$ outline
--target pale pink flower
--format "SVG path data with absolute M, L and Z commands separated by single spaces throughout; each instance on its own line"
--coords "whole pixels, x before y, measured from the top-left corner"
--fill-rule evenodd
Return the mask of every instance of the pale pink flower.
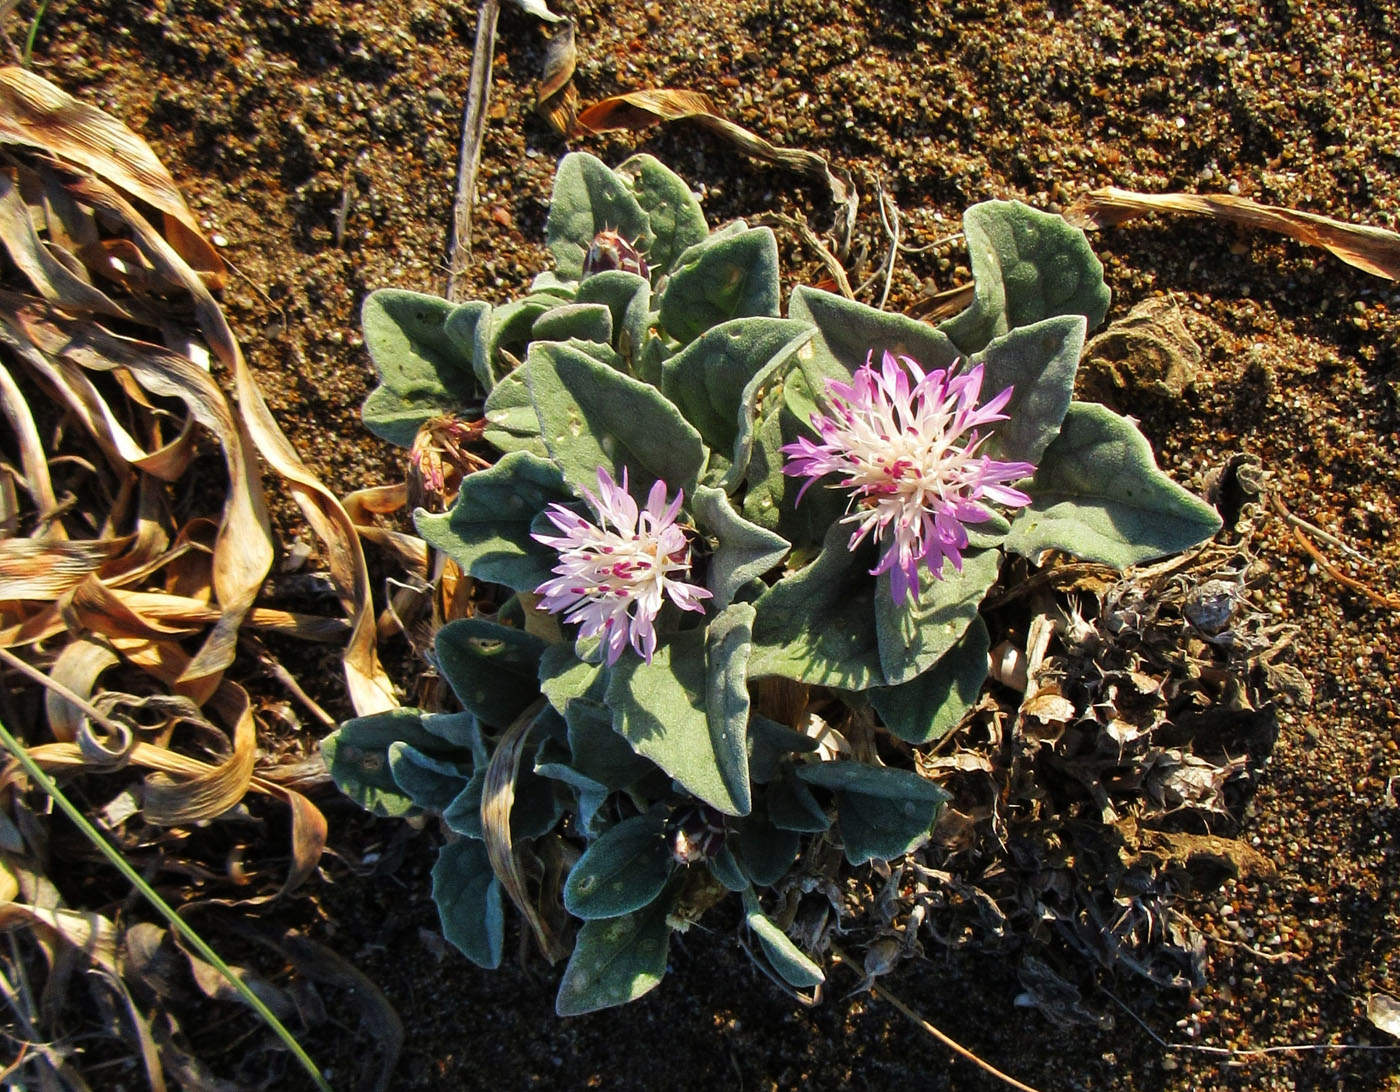
M 546 514 L 563 536 L 532 535 L 536 540 L 559 550 L 559 562 L 551 571 L 556 575 L 536 588 L 541 607 L 553 613 L 565 612 L 564 621 L 581 623 L 580 637 L 602 636 L 608 664 L 615 664 L 628 642 L 649 664 L 658 642 L 654 623 L 665 596 L 683 610 L 704 611 L 700 601 L 712 596 L 705 588 L 677 579 L 690 572 L 690 549 L 684 529 L 675 522 L 683 501 L 683 490 L 667 505 L 665 482 L 658 480 L 651 488 L 644 511 L 629 494 L 626 468 L 620 487 L 603 468 L 598 468 L 598 496 L 585 489 L 583 494 L 598 517 L 597 525 L 561 504 L 551 504 Z
M 918 596 L 920 562 L 940 580 L 945 557 L 958 572 L 969 540 L 964 524 L 984 522 L 995 515 L 984 500 L 1016 508 L 1030 503 L 1030 496 L 1005 484 L 1030 475 L 1036 468 L 1030 463 L 998 461 L 976 452 L 988 437 L 977 429 L 1008 418 L 1001 412 L 1013 394 L 1010 386 L 979 408 L 983 371 L 981 364 L 961 373 L 954 368 L 925 373 L 915 361 L 886 352 L 878 373 L 869 358 L 849 383 L 826 380 L 833 415 L 812 414 L 812 423 L 822 442 L 802 438 L 781 448 L 788 459 L 784 474 L 809 478 L 798 493 L 798 501 L 816 479 L 832 473 L 842 477 L 830 487 L 850 490 L 852 501 L 842 522 L 856 525 L 848 546 L 853 549 L 872 533 L 887 544 L 872 575 L 890 572 L 892 596 L 897 604 Z

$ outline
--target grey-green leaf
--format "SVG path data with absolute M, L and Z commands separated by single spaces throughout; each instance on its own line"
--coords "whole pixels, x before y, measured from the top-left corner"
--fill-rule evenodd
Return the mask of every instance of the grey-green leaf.
M 679 885 L 673 881 L 650 905 L 624 916 L 585 922 L 579 932 L 572 955 L 562 977 L 556 1000 L 556 1013 L 561 1016 L 573 1016 L 627 1003 L 640 997 L 656 986 L 665 974 L 671 928 L 667 920 L 675 902 Z
M 970 550 L 962 556 L 962 572 L 955 571 L 950 562 L 944 561 L 941 579 L 931 577 L 925 567 L 920 568 L 920 591 L 916 601 L 896 604 L 892 596 L 888 571 L 878 578 L 875 595 L 875 623 L 884 683 L 892 686 L 907 682 L 926 671 L 957 643 L 977 614 L 979 605 L 998 574 L 1002 554 L 996 550 Z
M 1015 517 L 1005 546 L 1029 558 L 1051 548 L 1121 568 L 1141 563 L 1194 546 L 1216 533 L 1222 522 L 1213 508 L 1172 481 L 1157 466 L 1147 440 L 1128 420 L 1097 404 L 1073 402 L 1057 437 L 1047 450 L 1028 489 L 1034 502 Z
M 632 378 L 565 344 L 535 343 L 527 364 L 527 380 L 546 448 L 571 486 L 597 491 L 597 470 L 603 466 L 619 484 L 625 466 L 636 489 L 644 493 L 651 480 L 664 479 L 672 493 L 678 487 L 691 494 L 705 462 L 705 450 L 699 435 L 655 388 Z
M 460 840 L 443 846 L 432 872 L 433 881 L 432 896 L 437 906 L 444 937 L 476 964 L 492 970 L 500 965 L 504 934 L 504 920 L 500 885 L 491 867 L 483 843 L 471 840 Z
M 507 374 L 500 379 L 485 401 L 483 412 L 486 423 L 483 435 L 486 440 L 502 452 L 527 451 L 543 459 L 548 454 L 540 433 L 539 420 L 523 372 L 525 368 L 522 364 L 522 368 Z
M 864 570 L 871 565 L 869 549 L 849 550 L 847 530 L 834 524 L 817 559 L 805 568 L 778 581 L 757 600 L 753 636 L 753 654 L 749 669 L 750 677 L 777 676 L 853 691 L 887 683 L 881 670 L 874 604 L 875 586 Z
M 1074 381 L 1083 347 L 1086 325 L 1082 315 L 1057 316 L 1016 329 L 996 339 L 968 360 L 970 365 L 983 364 L 982 403 L 989 400 L 1011 385 L 1014 392 L 1004 411 L 1008 419 L 991 426 L 991 437 L 982 451 L 1000 460 L 1037 463 L 1057 433 L 1072 398 Z
M 445 810 L 460 793 L 472 776 L 472 764 L 453 761 L 431 755 L 403 741 L 396 741 L 388 747 L 387 758 L 395 781 L 413 800 L 416 805 L 426 811 L 437 814 Z
M 531 634 L 478 617 L 450 621 L 438 631 L 435 646 L 439 668 L 465 709 L 473 713 L 486 725 L 504 729 L 537 698 L 540 659 L 546 643 Z
M 368 295 L 362 308 L 362 321 L 367 345 L 381 382 L 366 402 L 362 415 L 369 430 L 398 446 L 410 446 L 419 427 L 429 416 L 461 411 L 480 394 L 473 369 L 473 347 L 470 338 L 462 342 L 444 327 L 455 307 L 445 299 L 399 289 L 382 289 Z M 463 305 L 479 315 L 490 310 L 484 303 Z
M 913 679 L 898 686 L 871 689 L 867 692 L 871 704 L 888 730 L 909 743 L 925 743 L 940 739 L 955 727 L 977 699 L 988 673 L 989 633 L 979 615 L 974 618 L 959 641 L 932 667 Z
M 576 280 L 582 277 L 584 258 L 596 235 L 603 230 L 614 231 L 631 241 L 645 254 L 652 242 L 647 215 L 621 179 L 600 160 L 587 153 L 575 152 L 564 156 L 557 169 L 546 230 L 546 240 L 561 278 Z
M 745 899 L 746 923 L 758 939 L 765 954 L 775 971 L 790 985 L 798 989 L 813 987 L 825 981 L 825 974 L 776 924 L 763 913 L 757 897 L 750 891 Z
M 854 372 L 870 359 L 878 367 L 885 351 L 913 358 L 926 372 L 950 367 L 958 358 L 958 350 L 946 336 L 925 323 L 894 312 L 882 311 L 819 289 L 800 285 L 794 289 L 789 302 L 789 318 L 814 324 L 817 333 L 808 349 L 799 353 L 797 359 L 812 389 L 822 401 L 826 399 L 825 379 L 847 382 Z
M 965 355 L 974 353 L 1008 331 L 1057 315 L 1081 314 L 1091 330 L 1104 319 L 1111 296 L 1103 281 L 1102 266 L 1090 248 L 1082 230 L 1069 225 L 1062 217 L 1040 212 L 1018 202 L 989 201 L 968 208 L 963 220 L 975 285 L 972 305 L 939 327 Z
M 650 664 L 628 653 L 611 668 L 606 702 L 613 711 L 614 727 L 638 753 L 649 758 L 694 795 L 729 815 L 746 815 L 751 806 L 746 739 L 749 701 L 747 690 L 747 657 L 753 606 L 738 603 L 716 617 L 707 630 L 692 630 L 669 635 L 661 641 Z
M 873 859 L 892 859 L 912 850 L 925 839 L 948 793 L 913 772 L 850 761 L 811 763 L 797 767 L 797 774 L 805 782 L 832 790 L 836 794 L 837 810 L 844 853 L 851 864 L 858 865 Z
M 692 510 L 698 525 L 717 542 L 709 565 L 708 586 L 713 595 L 712 606 L 722 610 L 729 605 L 737 591 L 752 579 L 763 576 L 783 560 L 790 545 L 779 535 L 747 521 L 735 511 L 723 490 L 699 486 L 694 495 Z
M 563 891 L 564 907 L 574 916 L 587 920 L 616 917 L 638 910 L 652 902 L 675 869 L 664 836 L 664 813 L 659 810 L 632 817 L 612 827 L 592 842 L 570 871 Z
M 777 827 L 761 811 L 756 811 L 738 823 L 738 854 L 739 864 L 752 883 L 761 886 L 769 886 L 781 879 L 793 866 L 800 843 L 799 833 Z
M 667 283 L 659 308 L 661 326 L 675 339 L 685 344 L 709 329 L 729 320 L 754 316 L 779 316 L 780 286 L 776 239 L 769 228 L 757 228 L 710 240 L 686 252 Z
M 676 258 L 687 249 L 703 241 L 709 233 L 699 202 L 683 180 L 653 156 L 638 153 L 622 163 L 615 172 L 629 188 L 647 216 L 652 240 L 644 255 L 649 265 L 655 271 L 669 272 Z
M 416 814 L 419 810 L 411 796 L 395 782 L 387 754 L 392 743 L 404 741 L 429 754 L 452 755 L 458 750 L 422 727 L 422 714 L 415 710 L 400 709 L 349 720 L 323 739 L 320 746 L 324 761 L 337 787 L 364 809 L 382 817 L 403 817 Z
M 726 454 L 735 451 L 741 423 L 741 401 L 746 387 L 757 373 L 792 355 L 813 333 L 810 324 L 780 318 L 748 318 L 725 322 L 708 330 L 662 364 L 660 387 L 713 450 Z
M 457 499 L 451 511 L 436 515 L 420 509 L 414 513 L 414 524 L 423 539 L 455 561 L 474 579 L 502 584 L 516 591 L 532 591 L 549 577 L 557 552 L 531 538 L 532 521 L 551 503 L 570 503 L 573 499 L 555 465 L 524 450 L 505 455 L 492 467 L 465 476 Z

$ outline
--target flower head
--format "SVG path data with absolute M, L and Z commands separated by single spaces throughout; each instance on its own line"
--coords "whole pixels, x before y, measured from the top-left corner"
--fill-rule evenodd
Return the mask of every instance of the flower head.
M 959 374 L 955 367 L 926 374 L 914 360 L 885 352 L 878 373 L 869 358 L 849 383 L 826 381 L 833 415 L 812 414 L 812 423 L 822 442 L 802 438 L 781 448 L 788 458 L 784 474 L 809 478 L 798 494 L 798 501 L 816 479 L 829 474 L 842 475 L 831 487 L 850 490 L 851 502 L 843 522 L 856 525 L 849 545 L 853 549 L 869 535 L 888 540 L 873 575 L 889 571 L 894 602 L 901 603 L 918 594 L 920 562 L 940 580 L 945 557 L 959 572 L 968 540 L 964 524 L 983 522 L 994 517 L 984 500 L 1016 508 L 1030 503 L 1030 496 L 1005 484 L 1031 474 L 1036 468 L 1030 463 L 998 461 L 976 453 L 987 437 L 977 429 L 1008 418 L 1002 411 L 1013 393 L 1009 386 L 984 405 L 978 406 L 983 376 L 981 364 Z
M 665 596 L 683 610 L 703 611 L 700 601 L 711 597 L 708 590 L 676 578 L 690 572 L 690 550 L 684 529 L 675 522 L 683 500 L 683 490 L 668 505 L 666 483 L 657 480 L 642 511 L 629 493 L 626 469 L 620 487 L 602 467 L 598 469 L 598 495 L 584 489 L 584 496 L 599 519 L 597 525 L 561 504 L 552 504 L 546 513 L 562 536 L 532 535 L 536 540 L 559 550 L 559 562 L 551 571 L 556 575 L 535 589 L 543 597 L 540 606 L 553 613 L 565 612 L 564 621 L 581 623 L 580 637 L 602 636 L 608 664 L 615 664 L 628 642 L 649 664 L 657 644 L 654 622 Z

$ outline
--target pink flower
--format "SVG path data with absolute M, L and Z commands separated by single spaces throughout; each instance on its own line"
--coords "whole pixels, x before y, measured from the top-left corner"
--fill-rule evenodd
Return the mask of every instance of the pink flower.
M 926 374 L 914 360 L 885 352 L 879 373 L 872 365 L 873 353 L 849 383 L 826 381 L 833 415 L 812 414 L 812 424 L 823 442 L 802 438 L 781 448 L 788 458 L 784 474 L 809 478 L 798 494 L 798 501 L 816 479 L 832 473 L 842 476 L 832 487 L 851 491 L 851 503 L 842 522 L 856 525 L 849 543 L 851 550 L 873 532 L 878 539 L 889 533 L 885 549 L 872 575 L 890 572 L 893 600 L 898 604 L 918 595 L 920 562 L 939 580 L 946 557 L 959 572 L 968 540 L 964 524 L 983 522 L 994 517 L 984 500 L 1016 508 L 1030 503 L 1030 496 L 1005 484 L 1030 475 L 1036 468 L 1030 463 L 997 461 L 976 452 L 986 438 L 977 428 L 1008 418 L 1001 412 L 1013 394 L 1010 386 L 979 408 L 983 369 L 980 364 L 959 375 L 955 367 Z
M 628 642 L 650 664 L 657 642 L 654 622 L 665 596 L 683 610 L 704 611 L 700 601 L 711 597 L 708 590 L 676 578 L 690 573 L 690 550 L 684 529 L 675 522 L 683 500 L 683 490 L 667 505 L 665 482 L 657 480 L 650 491 L 646 507 L 642 512 L 628 492 L 627 469 L 620 487 L 603 468 L 598 468 L 598 496 L 585 489 L 583 494 L 599 519 L 596 525 L 563 505 L 553 503 L 546 513 L 563 536 L 532 535 L 536 540 L 559 550 L 559 562 L 551 571 L 556 575 L 535 589 L 543 598 L 539 606 L 553 613 L 565 612 L 564 621 L 581 623 L 580 637 L 602 636 L 608 664 L 615 664 Z

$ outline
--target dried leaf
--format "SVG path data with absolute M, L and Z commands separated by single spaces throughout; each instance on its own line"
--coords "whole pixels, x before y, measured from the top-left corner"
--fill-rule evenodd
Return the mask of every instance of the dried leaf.
M 1367 1017 L 1374 1026 L 1392 1036 L 1400 1038 L 1400 999 L 1384 993 L 1372 993 L 1367 1000 Z
M 224 285 L 224 263 L 213 246 L 205 239 L 169 173 L 142 139 L 116 119 L 97 108 L 76 99 L 38 75 L 18 66 L 0 67 L 0 141 L 42 148 L 65 160 L 79 165 L 166 214 L 168 231 L 176 251 L 216 289 Z
M 1352 224 L 1319 214 L 1260 204 L 1248 198 L 1215 194 L 1202 195 L 1178 193 L 1146 194 L 1107 186 L 1082 195 L 1064 213 L 1067 222 L 1086 229 L 1115 225 L 1145 213 L 1162 211 L 1197 215 L 1285 235 L 1306 244 L 1325 248 L 1344 261 L 1373 275 L 1400 281 L 1400 234 L 1372 226 Z
M 708 95 L 684 89 L 647 89 L 612 97 L 594 104 L 581 112 L 576 119 L 576 130 L 596 133 L 619 130 L 636 131 L 659 123 L 688 119 L 705 129 L 736 145 L 747 154 L 825 183 L 838 207 L 837 236 L 842 245 L 849 239 L 854 225 L 858 196 L 849 176 L 839 168 L 833 168 L 820 156 L 804 150 L 779 147 L 719 115 Z

